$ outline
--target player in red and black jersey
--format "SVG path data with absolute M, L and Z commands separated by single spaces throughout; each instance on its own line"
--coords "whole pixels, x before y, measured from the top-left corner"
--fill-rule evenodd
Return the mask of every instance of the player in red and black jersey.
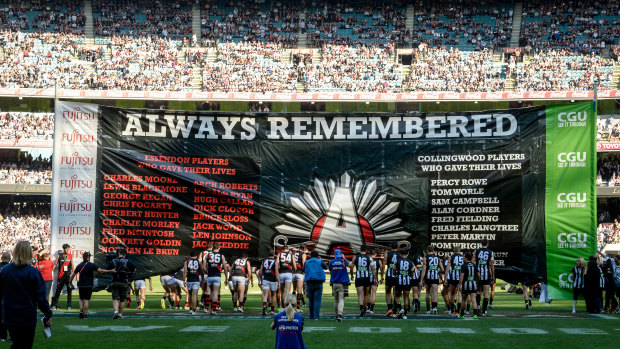
M 266 315 L 267 304 L 269 303 L 271 307 L 271 315 L 273 315 L 275 306 L 277 289 L 279 288 L 279 277 L 276 265 L 276 261 L 274 258 L 274 252 L 270 250 L 268 258 L 264 259 L 259 270 L 257 271 L 257 275 L 262 291 L 263 309 L 262 316 Z
M 66 244 L 63 244 L 61 253 L 59 253 L 52 269 L 57 269 L 57 285 L 54 297 L 52 299 L 52 305 L 51 309 L 54 310 L 57 308 L 59 299 L 62 290 L 66 285 L 67 295 L 67 309 L 71 310 L 72 291 L 73 287 L 71 284 L 70 277 L 74 268 L 73 262 L 70 249 L 70 245 Z
M 232 284 L 233 302 L 234 311 L 243 312 L 245 301 L 244 297 L 247 287 L 246 285 L 248 277 L 253 287 L 253 279 L 251 271 L 251 266 L 248 260 L 248 254 L 244 253 L 242 257 L 235 260 L 231 266 L 230 279 L 229 285 Z
M 277 255 L 276 262 L 276 268 L 280 277 L 280 283 L 281 305 L 280 303 L 281 308 L 284 308 L 284 304 L 283 301 L 286 295 L 290 293 L 291 286 L 293 279 L 293 272 L 296 271 L 296 266 L 293 260 L 293 255 L 290 251 L 288 246 L 284 245 L 282 248 L 282 252 Z
M 227 264 L 224 256 L 220 252 L 220 245 L 217 241 L 213 246 L 213 250 L 209 255 L 207 259 L 203 262 L 203 269 L 206 270 L 208 286 L 210 287 L 211 307 L 211 314 L 215 315 L 217 310 L 220 306 L 218 297 L 220 292 L 221 282 L 221 273 L 224 272 L 226 280 L 228 279 L 228 275 Z
M 184 265 L 183 274 L 184 284 L 188 291 L 190 314 L 195 314 L 197 306 L 197 298 L 198 292 L 200 288 L 200 277 L 203 273 L 203 271 L 198 260 L 198 254 L 195 250 L 190 253 L 190 259 L 187 260 Z
M 210 289 L 208 284 L 206 275 L 203 275 L 200 281 L 201 283 L 202 293 L 200 302 L 202 307 L 204 307 L 204 312 L 209 312 L 210 306 L 211 306 Z M 206 261 L 213 248 L 213 242 L 208 242 L 206 250 L 200 253 L 199 260 L 204 271 L 204 266 L 206 265 Z
M 304 294 L 304 265 L 307 257 L 306 254 L 306 246 L 300 246 L 297 250 L 293 252 L 294 261 L 295 265 L 295 272 L 293 273 L 294 295 L 296 292 L 297 304 L 297 311 L 300 312 L 301 311 L 300 307 L 301 301 L 305 306 Z

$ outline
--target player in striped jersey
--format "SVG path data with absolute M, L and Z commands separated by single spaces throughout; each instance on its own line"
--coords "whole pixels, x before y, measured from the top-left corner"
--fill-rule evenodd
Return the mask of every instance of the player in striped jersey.
M 459 284 L 459 290 L 462 295 L 462 301 L 459 318 L 463 320 L 465 313 L 465 306 L 466 300 L 469 296 L 472 302 L 474 314 L 472 318 L 477 319 L 478 305 L 477 305 L 475 296 L 478 289 L 477 280 L 480 280 L 480 273 L 472 262 L 472 255 L 470 252 L 466 252 L 464 256 L 464 262 L 460 269 Z
M 459 246 L 453 246 L 453 253 L 449 260 L 447 268 L 445 274 L 447 279 L 446 284 L 448 288 L 449 303 L 449 307 L 452 315 L 456 315 L 458 309 L 460 309 L 460 302 L 455 308 L 455 304 L 459 298 L 458 287 L 460 279 L 460 271 L 461 267 L 464 263 L 463 256 L 460 252 L 461 251 Z
M 407 257 L 409 253 L 408 249 L 400 250 L 400 255 L 397 261 L 394 274 L 397 275 L 398 283 L 395 289 L 395 312 L 398 312 L 398 317 L 405 319 L 407 318 L 407 313 L 410 309 L 410 300 L 409 295 L 412 285 L 412 278 L 415 271 L 416 270 L 414 262 Z M 404 306 L 401 306 L 401 295 L 404 301 Z
M 424 263 L 422 273 L 421 282 L 420 286 L 426 285 L 426 292 L 430 295 L 432 307 L 432 310 L 427 310 L 427 313 L 436 315 L 437 313 L 438 286 L 441 282 L 443 274 L 443 265 L 440 260 L 439 256 L 436 255 L 434 246 L 430 244 L 427 248 L 427 254 L 424 259 Z
M 584 289 L 584 278 L 586 266 L 585 260 L 582 258 L 578 258 L 576 262 L 576 266 L 572 269 L 573 291 L 573 306 L 572 313 L 576 313 L 577 301 L 580 293 L 585 300 Z
M 443 258 L 442 256 L 442 263 L 444 272 L 443 279 L 443 283 L 439 286 L 441 286 L 441 294 L 444 301 L 445 306 L 444 311 L 448 314 L 450 314 L 450 309 L 448 289 L 447 283 L 448 271 L 449 258 L 448 256 L 444 256 Z
M 203 274 L 203 271 L 198 260 L 198 254 L 195 250 L 190 253 L 190 258 L 184 264 L 183 274 L 184 286 L 188 289 L 189 307 L 190 308 L 189 313 L 193 315 L 196 311 L 197 303 L 197 295 L 200 288 L 199 276 Z
M 489 298 L 489 290 L 491 282 L 494 278 L 494 252 L 488 248 L 488 239 L 483 239 L 481 243 L 483 247 L 476 249 L 473 258 L 473 263 L 477 265 L 478 271 L 480 274 L 480 281 L 478 285 L 479 290 L 478 290 L 476 298 L 477 304 L 480 304 L 481 293 L 485 294 L 481 312 L 481 316 L 486 316 L 486 314 Z
M 420 256 L 416 256 L 412 259 L 415 266 L 412 276 L 412 282 L 411 280 L 412 285 L 413 305 L 413 310 L 416 314 L 420 309 L 420 303 L 421 287 L 419 287 L 421 282 L 421 278 L 423 267 L 423 261 Z
M 386 316 L 390 316 L 393 312 L 393 303 L 392 292 L 393 288 L 397 285 L 397 278 L 393 274 L 394 267 L 399 256 L 398 247 L 398 242 L 393 240 L 390 246 L 391 250 L 386 252 L 384 258 L 384 262 L 382 266 L 382 274 L 385 275 L 385 291 L 386 301 L 388 309 Z
M 372 274 L 371 277 L 371 289 L 370 298 L 368 304 L 368 308 L 367 312 L 370 314 L 374 314 L 374 307 L 376 300 L 376 295 L 378 284 L 383 284 L 383 274 L 378 275 Z M 383 262 L 376 251 L 371 252 L 372 264 L 377 272 L 379 274 L 378 271 L 382 269 Z M 379 278 L 377 281 L 377 275 Z
M 350 270 L 352 281 L 354 278 L 358 297 L 358 301 L 360 309 L 360 317 L 364 317 L 366 314 L 366 305 L 369 298 L 372 284 L 371 277 L 376 281 L 376 270 L 372 262 L 372 258 L 367 253 L 367 247 L 364 243 L 360 249 L 360 253 L 354 256 Z M 354 269 L 356 270 L 355 277 L 353 277 Z

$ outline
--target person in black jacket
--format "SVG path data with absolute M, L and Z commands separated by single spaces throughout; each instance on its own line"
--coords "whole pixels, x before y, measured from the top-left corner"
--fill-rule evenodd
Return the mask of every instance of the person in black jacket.
M 122 248 L 118 250 L 118 258 L 113 259 L 107 267 L 107 270 L 102 270 L 103 273 L 112 273 L 113 275 L 112 281 L 110 286 L 112 293 L 114 312 L 113 319 L 118 319 L 123 317 L 122 313 L 124 309 L 125 303 L 129 290 L 129 282 L 130 274 L 134 273 L 136 269 L 133 263 L 126 258 L 126 250 Z
M 8 335 L 6 326 L 2 323 L 2 307 L 0 306 L 0 342 L 6 342 L 8 339 Z M 0 269 L 0 271 L 7 265 L 11 262 L 10 261 L 11 257 L 9 252 L 3 252 L 1 256 Z M 0 299 L 0 303 L 1 305 L 2 300 L 1 296 Z M 0 293 L 1 295 L 1 290 Z
M 51 326 L 52 313 L 45 292 L 46 288 L 41 273 L 31 265 L 32 257 L 32 249 L 28 241 L 19 241 L 16 245 L 13 252 L 13 262 L 5 266 L 0 272 L 0 296 L 3 300 L 2 305 L 2 323 L 6 326 L 13 341 L 12 348 L 31 348 L 33 344 L 37 319 L 37 306 L 44 315 L 43 323 L 47 326 Z
M 598 264 L 596 255 L 589 258 L 584 280 L 585 286 L 584 290 L 586 302 L 586 308 L 589 313 L 598 313 L 603 311 L 602 306 L 602 290 L 604 287 L 604 280 L 601 269 Z

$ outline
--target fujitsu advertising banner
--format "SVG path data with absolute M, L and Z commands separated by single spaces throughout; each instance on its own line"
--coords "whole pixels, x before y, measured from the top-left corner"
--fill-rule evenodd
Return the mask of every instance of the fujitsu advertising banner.
M 51 221 L 51 244 L 53 256 L 65 243 L 70 245 L 74 259 L 87 251 L 93 253 L 95 249 L 95 220 L 97 213 L 95 208 L 96 200 L 97 154 L 98 106 L 90 104 L 63 102 L 57 102 L 55 108 L 55 126 L 52 193 Z
M 411 246 L 413 254 L 420 254 L 429 243 L 437 246 L 440 256 L 448 256 L 456 245 L 464 251 L 474 251 L 485 238 L 494 252 L 497 277 L 514 282 L 535 282 L 545 279 L 547 255 L 545 251 L 546 107 L 478 112 L 426 114 L 231 113 L 110 108 L 101 106 L 98 113 L 95 240 L 96 260 L 102 261 L 103 255 L 124 246 L 138 267 L 137 277 L 171 272 L 180 269 L 192 250 L 203 251 L 209 242 L 219 242 L 227 259 L 246 252 L 253 258 L 264 258 L 275 244 L 304 245 L 326 257 L 339 247 L 349 256 L 358 252 L 363 243 L 380 251 L 394 241 Z

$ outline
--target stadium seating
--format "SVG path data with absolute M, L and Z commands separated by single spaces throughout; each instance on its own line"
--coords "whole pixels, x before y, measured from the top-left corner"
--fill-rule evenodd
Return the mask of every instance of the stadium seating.
M 560 1 L 526 0 L 523 4 L 520 40 L 525 49 L 523 60 L 510 65 L 502 57 L 503 48 L 509 44 L 512 34 L 514 3 L 453 0 L 442 2 L 418 0 L 412 4 L 401 0 L 347 2 L 316 0 L 301 6 L 293 0 L 269 0 L 239 3 L 224 0 L 200 1 L 92 0 L 92 7 L 79 0 L 28 1 L 0 0 L 0 88 L 50 88 L 57 84 L 59 88 L 78 89 L 159 91 L 284 92 L 321 91 L 400 92 L 425 91 L 477 92 L 563 90 L 592 90 L 597 78 L 603 91 L 618 89 L 617 59 L 620 48 L 616 46 L 620 32 L 620 5 L 614 0 L 570 3 Z M 290 48 L 312 47 L 312 61 L 299 65 L 295 63 Z M 401 47 L 414 47 L 412 65 L 400 64 L 396 50 Z M 193 40 L 193 23 L 199 24 L 202 41 Z M 85 22 L 92 15 L 93 24 L 91 35 L 86 33 Z M 193 45 L 204 46 L 197 51 L 189 50 Z

